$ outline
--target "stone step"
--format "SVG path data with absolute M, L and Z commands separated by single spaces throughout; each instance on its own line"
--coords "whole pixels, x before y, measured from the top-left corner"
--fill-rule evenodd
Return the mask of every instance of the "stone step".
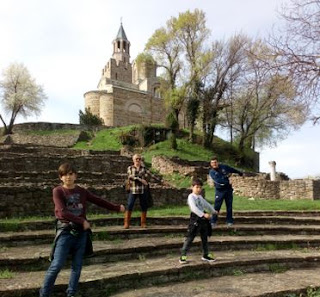
M 168 253 L 179 252 L 182 246 L 184 239 L 185 230 L 181 230 L 181 233 L 170 236 L 150 236 L 152 235 L 142 237 L 125 239 L 120 236 L 110 239 L 109 232 L 100 235 L 100 239 L 104 235 L 103 240 L 96 240 L 93 242 L 94 250 L 94 256 L 87 259 L 87 263 L 99 263 L 137 258 L 163 255 Z M 292 249 L 314 247 L 318 247 L 320 243 L 320 235 L 279 235 L 247 236 L 213 235 L 209 240 L 211 249 L 215 251 L 238 250 L 249 250 Z M 31 265 L 40 269 L 46 264 L 54 236 L 54 234 L 41 241 L 42 234 L 38 234 L 38 238 L 25 238 L 24 242 L 15 245 L 9 237 L 5 238 L 1 238 L 0 262 L 0 266 L 5 267 L 14 267 L 19 270 L 29 270 Z M 196 237 L 192 249 L 200 250 L 200 238 Z M 94 231 L 97 237 L 98 232 Z
M 176 282 L 184 282 L 191 279 L 200 278 L 213 278 L 212 286 L 223 289 L 215 281 L 217 277 L 226 276 L 234 277 L 234 275 L 239 274 L 287 271 L 291 269 L 319 269 L 320 259 L 320 253 L 316 250 L 309 249 L 303 251 L 291 250 L 266 252 L 250 251 L 225 251 L 216 253 L 217 261 L 213 263 L 204 263 L 201 259 L 201 253 L 193 253 L 189 255 L 190 262 L 185 265 L 178 264 L 178 254 L 168 254 L 162 257 L 150 258 L 140 257 L 139 260 L 133 260 L 129 258 L 124 262 L 112 262 L 101 264 L 84 265 L 79 286 L 79 297 L 89 296 L 93 297 L 102 296 L 111 296 L 121 290 L 131 290 L 144 287 L 152 287 L 156 285 L 167 285 Z M 12 278 L 8 279 L 0 279 L 0 295 L 3 297 L 27 297 L 36 296 L 43 279 L 45 271 L 19 272 L 13 272 Z M 64 296 L 70 269 L 67 267 L 61 271 L 56 283 L 54 297 Z
M 13 156 L 15 157 L 0 156 L 0 170 L 5 171 L 36 171 L 57 170 L 61 163 L 68 161 L 71 162 L 76 166 L 78 170 L 86 171 L 101 172 L 109 171 L 110 172 L 126 172 L 128 166 L 132 164 L 132 159 L 120 156 L 116 158 L 112 156 L 107 155 L 103 157 L 99 156 L 69 156 L 67 157 L 59 155 L 60 156 L 31 156 L 27 155 L 25 156 Z
M 231 228 L 237 228 L 238 225 L 266 225 L 265 229 L 269 225 L 285 225 L 298 226 L 295 228 L 299 229 L 299 226 L 314 226 L 316 229 L 320 224 L 320 218 L 318 217 L 301 216 L 295 217 L 291 215 L 283 216 L 268 216 L 261 212 L 261 214 L 250 215 L 244 212 L 234 212 L 235 225 Z M 50 220 L 37 220 L 33 221 L 23 220 L 19 222 L 7 220 L 0 220 L 0 232 L 6 232 L 34 230 L 45 230 L 54 228 L 54 219 Z M 149 216 L 147 219 L 149 226 L 165 225 L 170 226 L 182 225 L 187 226 L 189 221 L 189 216 L 172 216 L 168 217 L 162 216 L 161 217 L 155 216 Z M 88 216 L 89 220 L 93 226 L 121 226 L 123 223 L 123 216 L 98 218 L 90 218 L 90 213 Z M 221 212 L 220 216 L 219 216 L 217 228 L 219 229 L 225 227 L 223 220 L 225 216 L 225 212 Z M 134 225 L 139 225 L 139 217 L 134 216 L 130 222 Z
M 138 289 L 134 288 L 120 293 L 112 294 L 113 297 L 187 297 L 263 297 L 277 297 L 320 296 L 320 282 L 319 277 L 320 271 L 320 267 L 314 267 L 303 269 L 290 269 L 286 271 L 274 272 L 276 271 L 268 272 L 244 273 L 243 271 L 234 270 L 234 275 L 212 277 L 180 282 L 172 284 L 162 285 L 154 285 L 150 287 Z
M 21 155 L 44 155 L 42 156 L 48 155 L 57 156 L 55 155 L 62 156 L 81 156 L 94 155 L 105 156 L 103 155 L 120 156 L 120 151 L 106 150 L 102 151 L 92 150 L 84 150 L 68 148 L 63 148 L 46 146 L 32 145 L 34 146 L 25 145 L 13 144 L 11 145 L 0 145 L 0 156 Z

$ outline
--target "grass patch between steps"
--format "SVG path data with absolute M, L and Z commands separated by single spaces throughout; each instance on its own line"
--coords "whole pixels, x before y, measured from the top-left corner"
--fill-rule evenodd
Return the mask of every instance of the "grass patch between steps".
M 297 244 L 288 242 L 289 243 L 280 243 L 274 244 L 270 243 L 266 244 L 259 244 L 257 248 L 254 250 L 259 251 L 267 251 L 284 250 L 301 250 L 301 249 Z
M 0 270 L 0 279 L 10 279 L 14 278 L 14 274 L 15 275 L 13 272 L 6 268 L 7 269 Z

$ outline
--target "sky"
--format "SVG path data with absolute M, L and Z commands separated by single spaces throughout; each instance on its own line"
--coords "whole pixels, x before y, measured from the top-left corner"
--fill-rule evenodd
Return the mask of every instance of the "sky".
M 16 62 L 24 64 L 38 84 L 42 85 L 48 97 L 40 117 L 17 118 L 17 123 L 41 121 L 63 123 L 79 123 L 79 110 L 84 110 L 84 93 L 96 89 L 101 75 L 101 71 L 112 55 L 112 43 L 118 31 L 121 20 L 130 43 L 131 62 L 143 50 L 145 45 L 156 29 L 166 25 L 166 21 L 182 12 L 198 8 L 206 12 L 207 26 L 211 31 L 211 40 L 227 39 L 236 33 L 244 33 L 252 37 L 265 37 L 279 21 L 278 11 L 285 0 L 161 0 L 55 0 L 0 0 L 0 34 L 1 38 L 0 55 L 0 68 L 1 72 L 12 63 Z M 320 142 L 319 135 L 320 127 L 307 123 L 298 131 L 293 132 L 286 140 L 279 142 L 276 148 L 264 148 L 260 150 L 260 172 L 270 172 L 269 161 L 277 161 L 276 171 L 285 173 L 291 178 L 303 178 L 313 176 L 320 176 L 320 158 L 316 158 Z

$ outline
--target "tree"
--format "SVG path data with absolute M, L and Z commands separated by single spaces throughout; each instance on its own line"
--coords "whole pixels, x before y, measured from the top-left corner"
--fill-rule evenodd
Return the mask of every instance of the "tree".
M 247 148 L 254 149 L 256 142 L 261 146 L 267 143 L 276 143 L 278 139 L 282 139 L 293 129 L 297 129 L 305 122 L 308 111 L 307 107 L 296 99 L 297 95 L 295 86 L 290 77 L 281 75 L 276 71 L 267 67 L 265 62 L 270 55 L 270 49 L 260 40 L 251 43 L 251 47 L 247 54 L 246 65 L 242 73 L 241 82 L 233 91 L 234 100 L 232 106 L 228 106 L 225 110 L 225 115 L 232 111 L 232 117 L 226 117 L 233 130 L 236 135 L 239 149 L 243 152 Z
M 44 104 L 44 100 L 47 98 L 42 87 L 36 84 L 35 80 L 31 77 L 29 72 L 23 64 L 13 63 L 3 71 L 3 78 L 0 82 L 0 91 L 1 89 L 0 97 L 2 106 L 4 110 L 4 113 L 9 115 L 9 123 L 6 124 L 4 115 L 0 113 L 0 119 L 4 126 L 4 135 L 11 134 L 16 117 L 20 114 L 24 117 L 28 117 L 32 114 L 39 114 Z
M 217 41 L 212 44 L 212 48 L 213 56 L 211 64 L 211 74 L 206 78 L 207 86 L 204 86 L 202 93 L 202 116 L 203 136 L 204 134 L 203 143 L 204 147 L 210 148 L 212 145 L 213 137 L 218 121 L 218 116 L 222 109 L 231 104 L 227 99 L 225 94 L 228 93 L 237 82 L 241 76 L 243 69 L 243 61 L 246 55 L 248 39 L 245 35 L 239 34 L 230 38 L 227 42 L 223 41 Z
M 92 126 L 97 126 L 102 125 L 104 124 L 103 119 L 102 119 L 96 115 L 95 115 L 91 112 L 90 108 L 85 108 L 85 113 L 83 113 L 80 109 L 79 112 L 79 123 L 83 125 Z
M 189 141 L 193 142 L 193 134 L 196 123 L 196 119 L 200 105 L 199 98 L 199 87 L 210 69 L 210 62 L 212 59 L 213 53 L 210 49 L 206 47 L 208 39 L 210 35 L 210 31 L 206 26 L 206 22 L 205 13 L 199 9 L 195 9 L 193 12 L 187 11 L 184 13 L 180 13 L 178 18 L 171 18 L 170 23 L 174 31 L 178 41 L 184 54 L 184 61 L 185 61 L 183 70 L 184 76 L 183 78 L 185 87 L 187 90 L 187 95 L 189 99 L 187 101 L 187 111 L 190 130 Z
M 314 110 L 313 119 L 315 122 L 319 120 L 319 110 L 320 72 L 320 57 L 319 55 L 320 41 L 319 20 L 320 16 L 320 0 L 291 0 L 291 2 L 282 8 L 280 15 L 284 23 L 284 27 L 280 27 L 280 30 L 274 31 L 270 39 L 270 43 L 273 48 L 273 56 L 274 60 L 270 66 L 278 69 L 278 71 L 284 75 L 290 76 L 297 89 L 298 94 L 301 102 L 310 106 Z

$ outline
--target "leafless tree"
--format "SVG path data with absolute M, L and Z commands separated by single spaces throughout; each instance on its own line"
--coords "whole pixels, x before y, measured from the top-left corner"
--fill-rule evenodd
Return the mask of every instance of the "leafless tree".
M 320 78 L 320 0 L 291 0 L 291 2 L 283 7 L 279 13 L 283 21 L 284 26 L 280 26 L 274 31 L 270 40 L 273 50 L 274 64 L 282 75 L 286 75 L 291 77 L 299 93 L 300 100 L 309 106 L 313 113 L 312 119 L 316 122 L 319 120 L 319 102 Z

